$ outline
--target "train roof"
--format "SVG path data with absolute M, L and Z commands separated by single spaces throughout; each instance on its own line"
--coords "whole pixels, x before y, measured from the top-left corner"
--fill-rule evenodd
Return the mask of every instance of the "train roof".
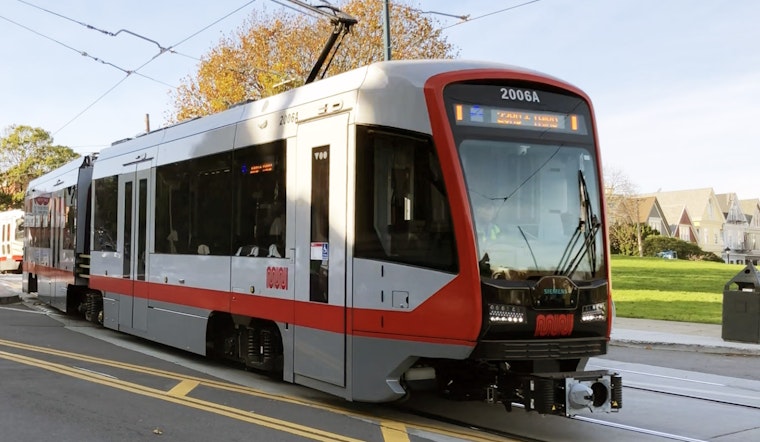
M 27 187 L 27 196 L 37 195 L 51 192 L 54 190 L 71 186 L 78 183 L 79 169 L 84 165 L 89 165 L 92 160 L 93 156 L 81 156 L 58 168 L 39 177 L 31 181 Z
M 129 139 L 117 141 L 99 153 L 98 159 L 102 160 L 142 150 L 147 147 L 154 146 L 234 124 L 265 114 L 276 112 L 348 92 L 358 93 L 356 121 L 361 122 L 364 117 L 377 117 L 379 109 L 385 109 L 388 118 L 393 119 L 399 106 L 416 108 L 425 105 L 420 94 L 410 94 L 410 89 L 420 90 L 431 76 L 445 72 L 480 69 L 501 69 L 523 74 L 537 75 L 563 83 L 562 81 L 538 72 L 505 64 L 481 61 L 455 60 L 401 60 L 374 63 L 272 96 L 239 105 L 218 113 L 182 122 Z M 370 111 L 368 106 L 363 106 L 367 99 L 379 104 Z M 403 128 L 403 121 L 390 121 Z

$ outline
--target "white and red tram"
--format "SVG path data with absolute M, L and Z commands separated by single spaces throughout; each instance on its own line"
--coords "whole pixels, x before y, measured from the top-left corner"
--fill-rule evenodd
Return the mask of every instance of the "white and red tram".
M 609 268 L 598 143 L 591 102 L 582 91 L 557 79 L 507 65 L 449 60 L 381 62 L 209 116 L 115 143 L 97 156 L 80 159 L 31 183 L 27 195 L 27 218 L 39 234 L 31 235 L 23 285 L 61 309 L 78 310 L 107 327 L 200 354 L 227 357 L 254 368 L 281 372 L 284 379 L 357 401 L 386 402 L 403 397 L 418 377 L 432 377 L 444 395 L 519 404 L 542 413 L 572 415 L 584 410 L 616 411 L 622 404 L 620 376 L 603 371 L 584 371 L 586 358 L 606 353 L 611 321 Z
M 0 272 L 21 272 L 22 268 L 23 251 L 24 223 L 24 210 L 13 209 L 0 212 Z

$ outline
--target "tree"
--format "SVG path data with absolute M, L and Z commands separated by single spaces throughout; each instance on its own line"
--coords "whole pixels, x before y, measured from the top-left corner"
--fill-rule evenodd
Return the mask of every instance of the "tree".
M 53 145 L 53 139 L 50 133 L 42 129 L 23 125 L 11 125 L 5 129 L 3 135 L 0 139 L 0 171 L 2 172 L 0 182 L 0 210 L 7 210 L 13 208 L 23 208 L 24 194 L 30 181 L 72 160 L 78 156 L 72 149 L 63 146 Z
M 653 235 L 661 234 L 646 224 L 640 223 L 615 223 L 609 226 L 609 240 L 611 253 L 629 256 L 643 256 L 643 244 L 639 242 L 641 240 L 644 244 L 648 238 Z
M 611 251 L 615 254 L 615 243 L 618 248 L 618 253 L 628 254 L 628 238 L 634 238 L 639 256 L 644 256 L 643 242 L 648 233 L 642 228 L 640 208 L 640 201 L 637 197 L 636 187 L 627 175 L 617 168 L 605 168 L 604 173 L 605 196 L 610 222 L 610 233 Z
M 333 29 L 332 24 L 324 18 L 317 19 L 295 12 L 278 12 L 276 16 L 270 13 L 255 11 L 247 22 L 231 35 L 224 38 L 201 59 L 196 76 L 184 78 L 176 91 L 171 93 L 174 103 L 174 110 L 170 120 L 179 121 L 218 112 L 243 101 L 260 99 L 303 84 Z M 347 0 L 339 5 L 340 9 L 359 20 L 341 42 L 329 67 L 330 75 L 343 72 L 384 59 L 382 14 L 383 2 L 375 0 Z M 458 54 L 446 40 L 438 23 L 418 10 L 395 1 L 390 8 L 392 59 L 453 58 Z

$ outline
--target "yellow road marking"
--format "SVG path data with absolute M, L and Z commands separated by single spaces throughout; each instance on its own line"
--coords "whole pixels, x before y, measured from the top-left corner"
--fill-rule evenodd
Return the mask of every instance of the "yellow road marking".
M 300 405 L 331 412 L 349 417 L 354 416 L 363 418 L 373 421 L 377 421 L 377 416 L 352 410 L 326 405 L 316 402 L 294 397 L 269 393 L 254 388 L 175 373 L 147 367 L 79 354 L 0 339 L 0 346 L 16 348 L 34 352 L 47 354 L 142 373 L 181 381 L 196 381 L 208 387 L 270 399 L 285 403 Z M 400 425 L 446 436 L 464 439 L 479 442 L 503 442 L 503 438 L 485 434 L 475 434 L 470 431 L 438 428 L 434 426 L 402 419 L 396 419 L 395 422 Z M 385 436 L 385 430 L 381 428 Z M 388 423 L 392 421 L 382 421 Z
M 180 382 L 174 387 L 167 392 L 168 395 L 176 397 L 184 397 L 191 391 L 197 387 L 201 383 L 195 380 L 184 379 Z
M 201 384 L 220 389 L 239 392 L 289 403 L 297 404 L 319 408 L 332 411 L 337 409 L 304 400 L 280 395 L 267 393 L 263 391 L 248 387 L 211 380 L 198 377 L 188 376 L 148 367 L 88 356 L 83 354 L 69 352 L 4 340 L 0 339 L 0 345 L 15 348 L 83 361 L 146 374 L 172 379 L 180 381 L 185 380 L 192 380 L 197 381 Z
M 383 437 L 385 442 L 410 442 L 410 440 L 406 430 L 406 426 L 401 423 L 393 421 L 381 421 L 380 424 Z
M 86 374 L 63 365 L 35 359 L 28 357 L 0 351 L 0 358 L 47 370 L 79 379 L 149 397 L 221 415 L 265 427 L 324 442 L 342 441 L 347 442 L 359 442 L 359 440 L 341 435 L 297 424 L 292 422 L 260 415 L 210 402 L 187 397 L 178 397 L 170 396 L 164 391 L 116 379 L 112 379 L 94 373 Z

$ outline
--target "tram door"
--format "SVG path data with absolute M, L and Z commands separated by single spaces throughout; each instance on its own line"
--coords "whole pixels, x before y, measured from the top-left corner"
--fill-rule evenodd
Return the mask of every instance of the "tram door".
M 123 252 L 123 268 L 122 277 L 128 281 L 129 293 L 121 293 L 119 309 L 119 329 L 128 330 L 147 331 L 148 294 L 146 280 L 147 238 L 147 229 L 149 169 L 150 162 L 129 166 L 131 172 L 119 175 L 120 231 L 119 242 L 124 242 L 118 246 Z
M 348 114 L 344 114 L 299 125 L 297 134 L 296 195 L 296 272 L 295 289 L 294 372 L 297 377 L 301 376 L 345 387 L 346 338 L 346 238 L 347 132 Z

